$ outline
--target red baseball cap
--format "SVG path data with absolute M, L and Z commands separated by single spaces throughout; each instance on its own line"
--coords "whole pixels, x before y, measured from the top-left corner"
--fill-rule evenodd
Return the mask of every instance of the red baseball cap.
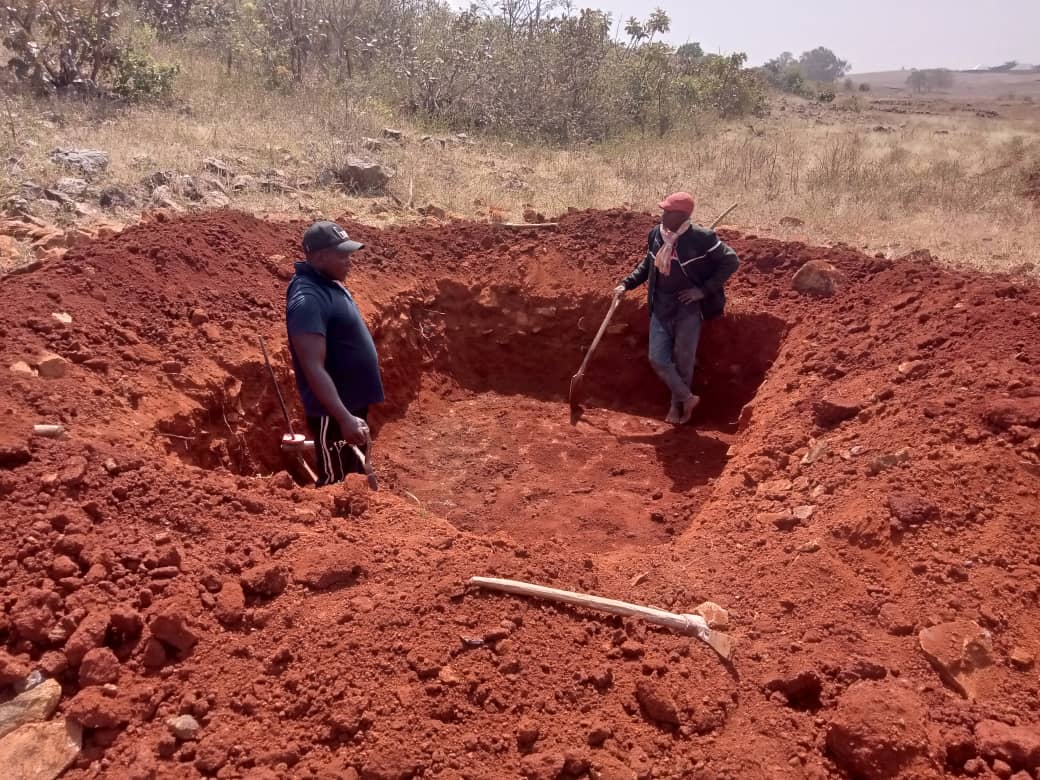
M 659 205 L 662 210 L 667 211 L 684 213 L 688 216 L 692 215 L 695 209 L 695 199 L 690 193 L 684 192 L 677 192 L 670 195 L 662 201 Z

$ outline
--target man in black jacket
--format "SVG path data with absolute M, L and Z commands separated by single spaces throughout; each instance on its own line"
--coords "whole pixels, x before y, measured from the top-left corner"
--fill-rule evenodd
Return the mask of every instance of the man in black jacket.
M 718 238 L 714 231 L 694 225 L 691 220 L 696 203 L 690 193 L 676 192 L 660 203 L 663 214 L 661 224 L 649 232 L 646 255 L 636 268 L 614 291 L 619 296 L 647 282 L 650 319 L 649 358 L 653 368 L 672 393 L 671 407 L 665 422 L 686 425 L 700 400 L 690 389 L 692 381 L 702 322 L 722 315 L 725 304 L 724 285 L 740 264 L 736 253 Z

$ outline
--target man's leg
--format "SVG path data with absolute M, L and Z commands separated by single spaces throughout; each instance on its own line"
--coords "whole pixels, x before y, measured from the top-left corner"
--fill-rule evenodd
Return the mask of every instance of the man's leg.
M 343 438 L 338 423 L 332 417 L 325 416 L 317 418 L 306 418 L 314 439 L 318 479 L 317 488 L 343 481 L 348 473 L 364 473 L 363 466 L 351 447 Z M 368 407 L 350 413 L 367 421 Z
M 684 383 L 678 371 L 674 360 L 675 344 L 674 332 L 675 322 L 666 322 L 653 313 L 650 324 L 649 355 L 650 362 L 655 372 L 668 387 L 672 395 L 672 409 L 667 419 L 668 422 L 678 422 L 680 417 L 680 409 L 692 395 L 689 389 L 689 385 Z
M 686 306 L 679 314 L 675 328 L 674 351 L 673 355 L 677 370 L 685 385 L 691 387 L 695 369 L 697 352 L 702 326 L 702 316 L 699 306 Z
M 677 371 L 686 389 L 690 390 L 694 374 L 697 352 L 703 320 L 700 305 L 682 306 L 677 316 L 675 325 L 674 356 Z M 692 404 L 688 399 L 683 406 L 680 423 L 684 424 L 689 421 L 691 415 L 699 400 L 691 391 L 688 398 L 696 399 Z

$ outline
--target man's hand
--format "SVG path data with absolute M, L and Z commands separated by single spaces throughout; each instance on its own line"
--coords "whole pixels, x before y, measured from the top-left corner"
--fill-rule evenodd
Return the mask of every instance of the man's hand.
M 620 297 L 627 292 L 627 288 L 623 284 L 619 284 L 618 286 L 614 288 L 613 293 L 615 297 Z
M 368 427 L 364 420 L 348 413 L 345 417 L 337 420 L 343 439 L 347 442 L 362 449 L 366 447 L 370 435 Z
M 683 304 L 690 304 L 698 302 L 704 299 L 704 292 L 699 288 L 693 287 L 679 291 L 678 298 Z

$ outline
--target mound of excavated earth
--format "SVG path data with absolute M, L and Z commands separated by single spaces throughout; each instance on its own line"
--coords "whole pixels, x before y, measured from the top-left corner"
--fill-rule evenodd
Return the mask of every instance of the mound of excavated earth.
M 642 255 L 651 216 L 614 210 L 566 215 L 556 231 L 461 223 L 381 230 L 347 224 L 367 246 L 349 280 L 379 346 L 389 400 L 373 415 L 381 492 L 371 494 L 362 478 L 321 492 L 307 486 L 304 468 L 278 448 L 285 426 L 256 341 L 264 336 L 296 425 L 303 428 L 287 360 L 282 301 L 303 226 L 220 212 L 172 220 L 162 213 L 120 235 L 82 244 L 36 270 L 0 281 L 0 533 L 0 756 L 34 776 L 84 778 L 699 778 L 875 778 L 951 776 L 1040 778 L 1040 525 L 1040 290 L 1028 283 L 724 232 L 744 262 L 731 283 L 727 316 L 706 326 L 695 385 L 703 400 L 691 427 L 664 426 L 667 396 L 646 362 L 647 320 L 643 290 L 626 296 L 584 380 L 585 406 L 573 415 L 567 402 L 568 384 L 608 305 L 611 289 Z M 688 613 L 705 601 L 739 646 L 729 667 L 703 643 L 631 620 L 476 590 L 466 584 L 472 575 L 514 578 Z

